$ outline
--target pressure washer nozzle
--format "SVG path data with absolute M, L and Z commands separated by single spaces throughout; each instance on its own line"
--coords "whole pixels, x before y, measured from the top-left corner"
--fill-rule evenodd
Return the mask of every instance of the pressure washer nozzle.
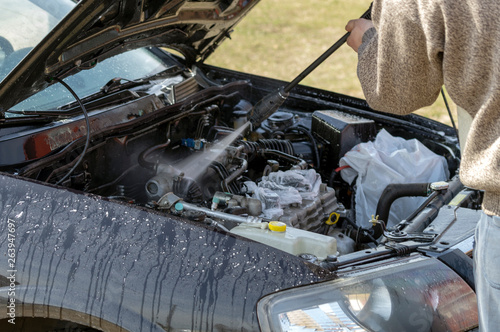
M 282 105 L 289 95 L 289 93 L 284 91 L 282 86 L 277 92 L 271 93 L 263 98 L 256 104 L 252 110 L 252 113 L 250 117 L 250 121 L 252 124 L 253 128 L 257 128 L 265 120 L 271 115 Z

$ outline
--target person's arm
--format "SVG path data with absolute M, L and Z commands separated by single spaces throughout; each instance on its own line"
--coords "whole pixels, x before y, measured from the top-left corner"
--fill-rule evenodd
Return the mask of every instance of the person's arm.
M 351 20 L 346 27 L 351 33 L 349 45 L 358 51 L 358 74 L 365 97 L 369 105 L 377 110 L 400 114 L 406 114 L 433 103 L 438 96 L 443 83 L 442 70 L 442 50 L 444 43 L 444 30 L 438 5 L 431 0 L 385 0 L 374 1 L 372 14 L 374 29 L 362 20 Z M 359 46 L 359 35 L 362 35 L 362 42 Z

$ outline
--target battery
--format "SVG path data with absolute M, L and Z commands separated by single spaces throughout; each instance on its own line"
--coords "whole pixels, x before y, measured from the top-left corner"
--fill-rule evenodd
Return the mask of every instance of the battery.
M 351 114 L 335 110 L 318 110 L 313 112 L 311 128 L 313 133 L 323 139 L 327 144 L 322 160 L 326 164 L 321 166 L 329 172 L 338 167 L 339 161 L 344 155 L 356 145 L 360 143 L 375 139 L 376 133 L 376 126 L 373 120 L 367 119 Z

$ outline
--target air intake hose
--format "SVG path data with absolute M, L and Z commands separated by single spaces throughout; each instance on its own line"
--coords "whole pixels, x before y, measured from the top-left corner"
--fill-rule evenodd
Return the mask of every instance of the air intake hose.
M 376 208 L 376 215 L 379 221 L 383 221 L 376 224 L 370 229 L 361 228 L 352 233 L 351 237 L 357 241 L 363 243 L 372 242 L 377 239 L 383 234 L 384 230 L 383 224 L 387 225 L 387 221 L 389 217 L 390 207 L 395 200 L 402 197 L 418 197 L 420 196 L 427 197 L 430 191 L 430 183 L 406 183 L 404 184 L 389 184 L 382 193 Z
M 392 203 L 397 199 L 403 197 L 425 197 L 429 195 L 430 191 L 430 183 L 412 183 L 408 184 L 391 184 L 387 185 L 382 194 L 377 205 L 376 212 L 376 216 L 378 216 L 378 219 L 383 221 L 387 224 Z

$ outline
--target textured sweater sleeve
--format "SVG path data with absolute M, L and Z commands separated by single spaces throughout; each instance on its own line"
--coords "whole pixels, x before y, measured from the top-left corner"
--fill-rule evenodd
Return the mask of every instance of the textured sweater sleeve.
M 376 110 L 400 114 L 406 114 L 433 103 L 438 96 L 443 83 L 442 62 L 442 53 L 444 44 L 442 19 L 439 6 L 432 1 L 420 0 L 375 0 L 373 6 L 372 17 L 375 30 L 369 29 L 363 38 L 363 42 L 358 52 L 358 74 L 365 97 L 369 105 Z

